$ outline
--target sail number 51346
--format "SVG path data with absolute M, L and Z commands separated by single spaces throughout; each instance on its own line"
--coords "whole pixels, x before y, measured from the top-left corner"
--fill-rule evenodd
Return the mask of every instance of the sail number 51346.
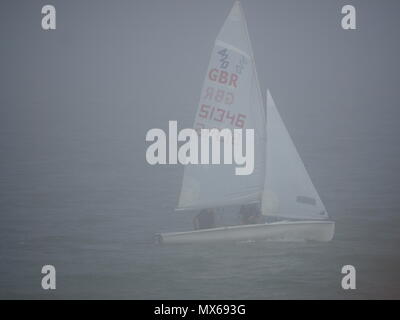
M 242 114 L 235 114 L 222 108 L 217 108 L 209 105 L 203 104 L 202 104 L 200 108 L 198 116 L 201 118 L 211 120 L 218 122 L 230 122 L 230 124 L 235 126 L 239 128 L 243 128 L 245 123 L 246 115 Z

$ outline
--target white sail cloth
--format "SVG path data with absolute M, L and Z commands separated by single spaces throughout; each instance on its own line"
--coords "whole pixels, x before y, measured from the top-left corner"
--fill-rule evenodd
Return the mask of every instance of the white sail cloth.
M 269 91 L 267 93 L 267 119 L 266 128 L 267 134 L 266 161 L 265 182 L 262 203 L 262 211 L 264 215 L 300 219 L 327 219 L 328 215 L 324 206 L 308 174 L 291 138 L 281 118 Z
M 248 34 L 246 23 L 240 3 L 236 1 L 216 40 L 205 79 L 194 123 L 194 129 L 211 128 L 233 128 L 254 129 L 255 137 L 254 151 L 255 149 L 254 170 L 251 175 L 243 176 L 234 175 L 236 164 L 206 165 L 185 165 L 184 174 L 181 192 L 177 210 L 206 208 L 248 203 L 259 201 L 262 192 L 264 175 L 265 115 L 262 98 L 256 72 L 251 45 Z
M 311 180 L 269 93 L 267 93 L 267 114 L 265 115 L 252 49 L 242 8 L 237 0 L 217 37 L 212 53 L 194 123 L 195 129 L 210 128 L 232 128 L 255 129 L 255 156 L 253 174 L 246 176 L 235 175 L 235 164 L 185 165 L 182 187 L 177 210 L 201 209 L 244 204 L 262 200 L 262 211 L 264 215 L 298 219 L 328 219 L 326 210 Z

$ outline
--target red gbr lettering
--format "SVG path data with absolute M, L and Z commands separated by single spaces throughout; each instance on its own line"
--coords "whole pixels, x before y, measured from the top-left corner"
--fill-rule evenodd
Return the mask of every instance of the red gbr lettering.
M 208 74 L 208 78 L 212 81 L 216 82 L 237 88 L 237 85 L 238 75 L 234 73 L 229 73 L 225 71 L 214 68 L 210 70 Z

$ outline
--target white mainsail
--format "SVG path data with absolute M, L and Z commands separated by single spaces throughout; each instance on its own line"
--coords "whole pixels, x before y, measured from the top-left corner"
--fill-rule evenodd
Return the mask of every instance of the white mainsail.
M 262 211 L 264 215 L 298 219 L 324 219 L 328 218 L 327 212 L 308 174 L 292 140 L 281 118 L 269 91 L 267 93 L 267 112 L 266 116 L 267 120 L 266 125 L 267 136 L 266 159 L 265 181 L 264 190 L 262 201 Z
M 177 210 L 209 208 L 249 203 L 260 200 L 264 183 L 265 114 L 262 97 L 257 77 L 254 59 L 245 19 L 240 3 L 236 1 L 215 42 L 203 87 L 194 123 L 194 129 L 211 128 L 233 128 L 254 129 L 255 139 L 255 149 L 254 169 L 253 174 L 246 176 L 235 175 L 235 164 L 207 165 L 185 165 L 184 174 L 180 197 Z

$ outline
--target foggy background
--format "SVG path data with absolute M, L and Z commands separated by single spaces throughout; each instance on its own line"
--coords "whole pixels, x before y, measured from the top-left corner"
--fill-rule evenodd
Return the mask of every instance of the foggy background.
M 210 1 L 2 1 L 0 7 L 0 298 L 94 298 L 175 299 L 366 298 L 400 298 L 399 210 L 400 206 L 399 83 L 399 1 L 311 1 L 243 0 L 242 4 L 246 16 L 262 90 L 269 88 L 284 121 L 337 229 L 332 243 L 289 244 L 285 243 L 160 247 L 151 244 L 154 233 L 192 229 L 192 215 L 175 214 L 184 166 L 150 166 L 145 162 L 146 132 L 152 128 L 167 129 L 169 120 L 177 120 L 180 128 L 191 127 L 214 41 L 233 4 L 232 0 Z M 48 292 L 41 289 L 41 267 L 46 264 L 55 265 L 57 272 L 57 290 Z M 41 28 L 41 7 L 46 4 L 54 4 L 57 14 L 57 30 L 45 31 Z M 341 289 L 341 269 L 347 263 L 357 268 L 357 289 L 350 292 Z M 357 30 L 343 30 L 341 8 L 347 4 L 355 6 L 357 14 Z

